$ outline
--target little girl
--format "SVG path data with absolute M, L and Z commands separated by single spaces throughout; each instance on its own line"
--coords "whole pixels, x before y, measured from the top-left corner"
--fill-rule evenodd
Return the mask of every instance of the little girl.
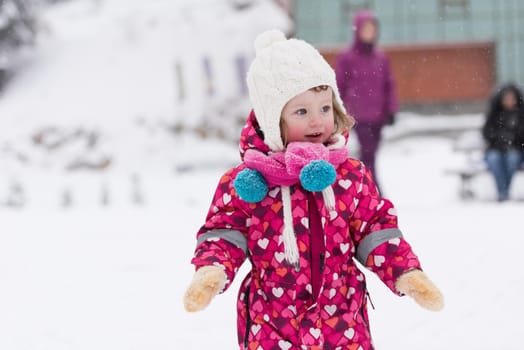
M 242 164 L 226 172 L 220 180 L 205 223 L 197 235 L 197 247 L 192 262 L 196 267 L 196 273 L 185 295 L 184 303 L 187 311 L 199 311 L 206 307 L 215 295 L 227 290 L 243 261 L 249 258 L 252 268 L 242 284 L 238 297 L 238 340 L 240 349 L 373 349 L 367 315 L 367 294 L 364 274 L 358 269 L 355 259 L 377 274 L 394 293 L 411 295 L 421 306 L 436 311 L 443 307 L 443 296 L 422 271 L 419 261 L 397 227 L 397 218 L 392 204 L 379 196 L 369 172 L 361 162 L 347 157 L 346 138 L 354 122 L 346 113 L 338 93 L 334 71 L 316 50 L 306 42 L 295 39 L 287 40 L 280 31 L 267 31 L 255 40 L 256 56 L 246 77 L 254 110 L 250 115 L 240 138 Z

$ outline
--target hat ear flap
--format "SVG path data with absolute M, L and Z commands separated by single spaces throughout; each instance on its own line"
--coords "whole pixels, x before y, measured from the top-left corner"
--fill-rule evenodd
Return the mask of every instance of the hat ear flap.
M 236 177 L 233 184 L 235 190 L 240 198 L 245 201 L 249 203 L 254 203 L 262 201 L 268 193 L 268 185 L 265 179 L 262 174 L 258 171 L 253 169 L 246 168 L 239 172 Z

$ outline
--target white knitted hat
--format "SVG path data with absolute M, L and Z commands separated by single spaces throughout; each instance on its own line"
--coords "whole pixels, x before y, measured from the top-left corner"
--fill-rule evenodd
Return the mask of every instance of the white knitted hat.
M 284 147 L 280 130 L 280 122 L 282 109 L 289 100 L 299 94 L 317 86 L 326 85 L 332 88 L 335 96 L 334 102 L 341 110 L 345 112 L 337 87 L 335 73 L 333 69 L 314 47 L 304 41 L 296 39 L 287 40 L 282 32 L 277 30 L 270 30 L 260 34 L 255 41 L 256 56 L 251 65 L 247 74 L 247 84 L 251 101 L 253 106 L 256 118 L 264 135 L 264 141 L 272 151 L 283 151 Z

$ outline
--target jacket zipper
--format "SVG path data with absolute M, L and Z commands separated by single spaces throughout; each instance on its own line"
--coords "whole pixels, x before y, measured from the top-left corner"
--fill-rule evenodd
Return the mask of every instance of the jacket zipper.
M 313 300 L 315 303 L 322 287 L 322 277 L 324 269 L 325 259 L 325 249 L 324 232 L 321 223 L 321 216 L 319 208 L 317 207 L 315 195 L 310 193 L 308 197 L 309 223 L 310 243 L 311 273 L 312 295 Z

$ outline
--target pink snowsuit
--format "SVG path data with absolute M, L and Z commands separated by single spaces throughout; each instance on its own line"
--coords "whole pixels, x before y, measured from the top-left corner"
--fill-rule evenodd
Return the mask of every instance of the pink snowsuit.
M 259 203 L 248 203 L 238 197 L 233 186 L 236 174 L 246 167 L 242 164 L 226 172 L 220 180 L 205 223 L 197 235 L 197 247 L 192 262 L 195 266 L 216 265 L 223 267 L 228 277 L 225 288 L 229 287 L 237 271 L 246 258 L 250 260 L 252 269 L 243 282 L 238 295 L 238 340 L 240 349 L 293 349 L 373 349 L 367 315 L 367 292 L 364 274 L 357 267 L 354 258 L 377 274 L 382 281 L 396 294 L 395 281 L 403 273 L 421 266 L 419 261 L 397 227 L 397 219 L 392 203 L 380 197 L 369 173 L 360 161 L 349 158 L 336 168 L 337 177 L 333 187 L 336 203 L 336 212 L 327 210 L 320 192 L 308 192 L 298 184 L 291 186 L 293 226 L 297 239 L 300 257 L 300 269 L 285 261 L 281 232 L 283 225 L 282 205 L 280 187 L 269 188 L 268 195 Z M 240 142 L 241 154 L 251 148 L 264 152 L 270 151 L 257 132 L 257 122 L 252 112 L 242 133 Z

